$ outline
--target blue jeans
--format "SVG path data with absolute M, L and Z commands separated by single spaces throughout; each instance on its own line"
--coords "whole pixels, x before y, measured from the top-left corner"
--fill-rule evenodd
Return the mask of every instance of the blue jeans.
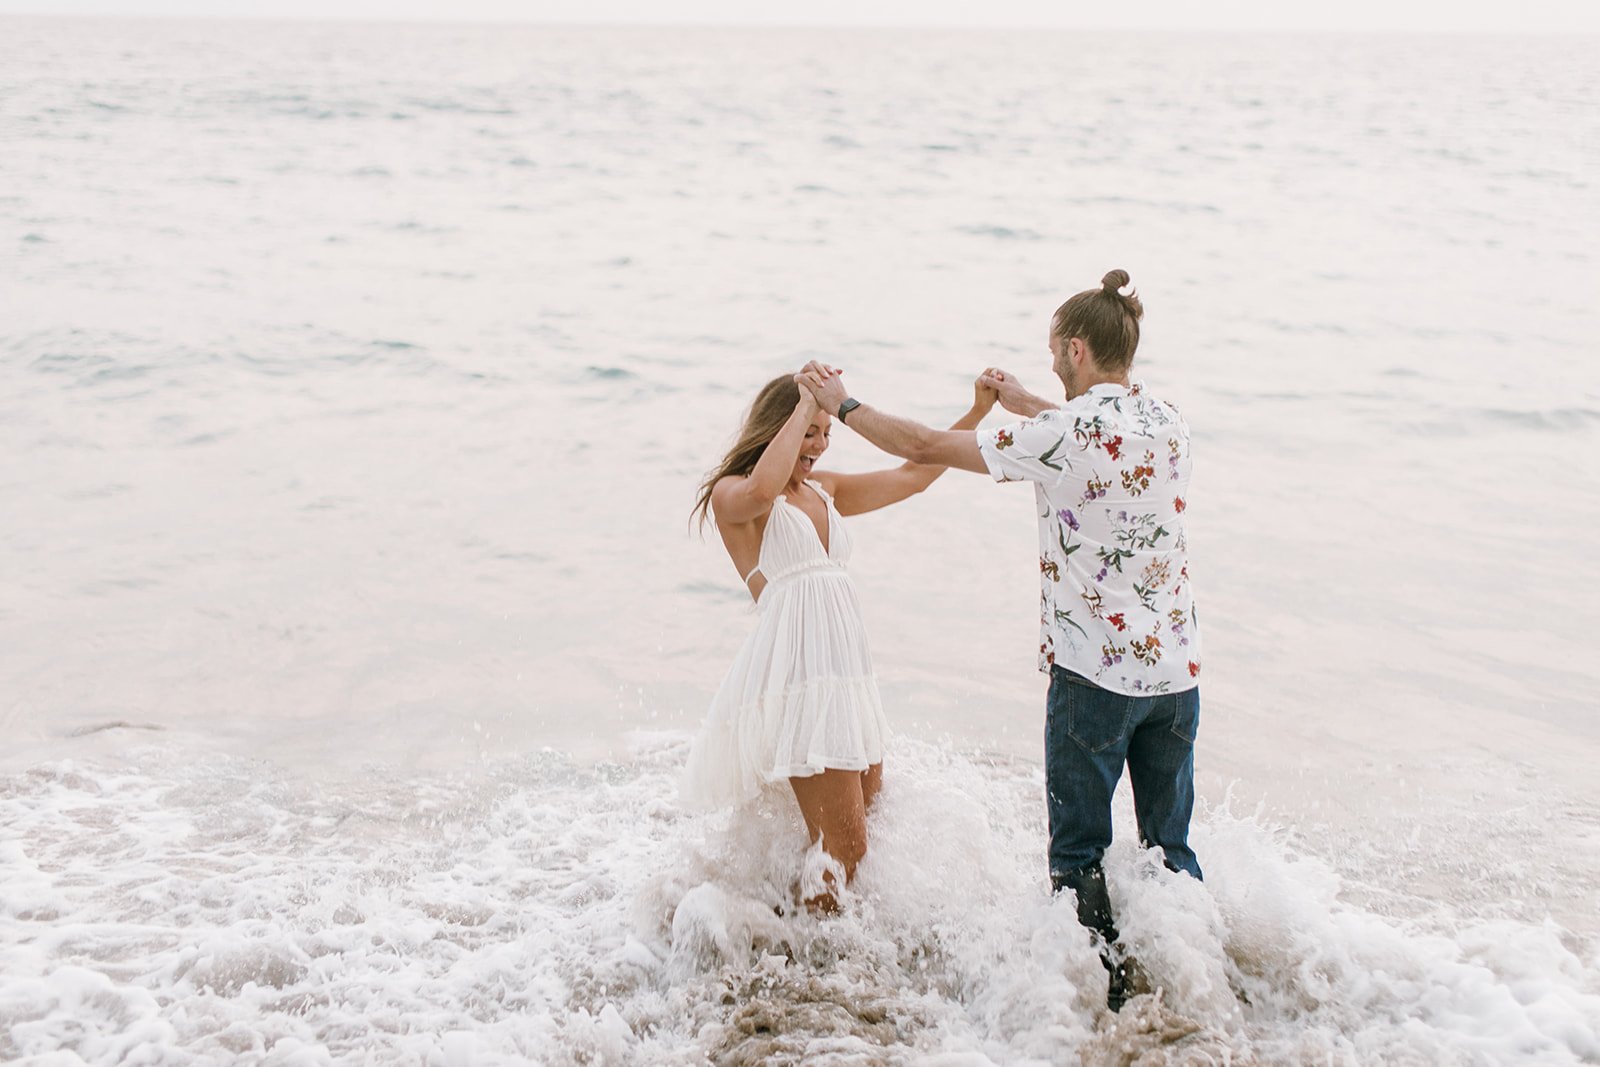
M 1052 883 L 1059 889 L 1082 869 L 1097 867 L 1112 838 L 1112 797 L 1126 762 L 1133 790 L 1140 837 L 1146 847 L 1160 846 L 1168 868 L 1202 878 L 1201 868 L 1186 839 L 1194 804 L 1193 746 L 1199 724 L 1199 689 L 1139 698 L 1109 691 L 1070 671 L 1054 665 L 1047 699 L 1046 764 Z

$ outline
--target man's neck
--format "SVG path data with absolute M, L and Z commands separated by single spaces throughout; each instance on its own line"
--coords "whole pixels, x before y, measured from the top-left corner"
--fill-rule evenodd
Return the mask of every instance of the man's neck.
M 1119 376 L 1102 377 L 1089 379 L 1080 383 L 1080 387 L 1076 393 L 1068 393 L 1067 400 L 1072 400 L 1085 394 L 1098 385 L 1110 384 L 1126 389 L 1131 388 L 1130 374 L 1125 372 Z

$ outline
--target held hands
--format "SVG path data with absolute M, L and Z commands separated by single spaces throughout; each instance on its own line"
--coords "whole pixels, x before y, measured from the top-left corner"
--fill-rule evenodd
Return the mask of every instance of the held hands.
M 807 393 L 814 398 L 817 405 L 831 415 L 836 416 L 840 405 L 848 398 L 848 392 L 843 385 L 838 368 L 812 360 L 795 377 L 795 381 L 802 386 L 802 404 Z
M 994 392 L 1001 406 L 1009 412 L 1030 417 L 1037 412 L 1024 401 L 1032 396 L 1014 376 L 997 368 L 989 367 L 979 376 L 977 388 L 985 386 Z
M 1027 417 L 1037 414 L 1039 403 L 1014 376 L 998 368 L 988 366 L 974 381 L 974 410 L 986 415 L 997 402 L 1009 412 Z M 840 406 L 849 396 L 839 369 L 818 361 L 811 361 L 793 378 L 801 387 L 800 407 L 812 404 L 836 417 Z

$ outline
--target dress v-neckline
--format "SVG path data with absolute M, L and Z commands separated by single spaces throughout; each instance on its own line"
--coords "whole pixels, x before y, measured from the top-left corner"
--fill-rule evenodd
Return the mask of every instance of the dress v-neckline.
M 824 557 L 831 559 L 831 546 L 833 538 L 833 510 L 827 497 L 813 487 L 813 490 L 824 503 L 825 519 L 827 526 L 827 536 L 825 540 L 822 531 L 812 517 L 801 508 L 788 499 L 789 493 L 780 494 L 779 499 L 787 506 L 798 512 L 822 549 Z

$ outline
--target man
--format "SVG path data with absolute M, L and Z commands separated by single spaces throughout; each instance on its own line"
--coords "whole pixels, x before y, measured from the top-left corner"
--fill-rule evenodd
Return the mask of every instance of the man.
M 1071 296 L 1052 317 L 1048 343 L 1067 401 L 1060 408 L 1028 392 L 1010 375 L 992 369 L 984 376 L 1007 410 L 1027 418 L 993 430 L 937 431 L 854 400 L 832 368 L 813 363 L 798 377 L 828 412 L 881 449 L 907 459 L 993 475 L 996 481 L 1031 481 L 1035 486 L 1040 544 L 1041 598 L 1040 669 L 1051 676 L 1047 701 L 1046 760 L 1052 886 L 1076 893 L 1079 921 L 1100 934 L 1109 980 L 1108 1005 L 1118 1011 L 1136 982 L 1137 968 L 1120 944 L 1103 875 L 1102 856 L 1112 839 L 1111 798 L 1127 763 L 1142 842 L 1162 849 L 1167 867 L 1200 878 L 1203 874 L 1186 838 L 1194 802 L 1193 749 L 1199 714 L 1200 638 L 1188 573 L 1184 519 L 1190 472 L 1189 429 L 1177 411 L 1129 380 L 1143 308 L 1136 294 L 1122 294 L 1129 275 L 1116 269 L 1096 288 Z

